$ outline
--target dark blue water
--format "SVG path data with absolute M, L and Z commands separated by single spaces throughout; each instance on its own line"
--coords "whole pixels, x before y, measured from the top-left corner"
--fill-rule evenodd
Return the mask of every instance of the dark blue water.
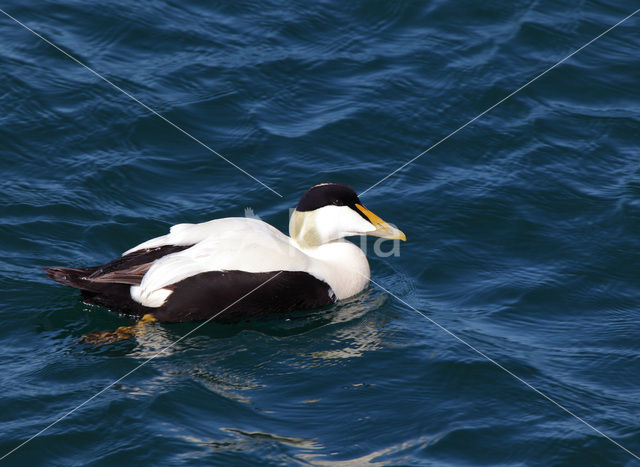
M 309 186 L 322 181 L 346 182 L 361 192 L 639 7 L 631 1 L 399 2 L 80 2 L 4 2 L 1 7 L 283 195 L 281 199 L 6 17 L 0 14 L 0 344 L 0 456 L 8 452 L 197 326 L 154 324 L 136 338 L 101 346 L 81 343 L 82 334 L 133 324 L 124 316 L 80 303 L 76 292 L 48 281 L 41 270 L 47 265 L 98 265 L 177 223 L 244 215 L 246 208 L 286 232 L 289 209 Z M 372 279 L 636 454 L 640 453 L 640 275 L 640 60 L 640 18 L 635 16 L 363 196 L 366 206 L 408 234 L 398 257 L 378 258 L 369 247 Z M 6 465 L 158 465 L 371 463 L 405 465 L 635 465 L 635 458 L 434 325 L 390 294 L 372 285 L 365 293 L 333 308 L 283 321 L 204 326 L 4 459 Z

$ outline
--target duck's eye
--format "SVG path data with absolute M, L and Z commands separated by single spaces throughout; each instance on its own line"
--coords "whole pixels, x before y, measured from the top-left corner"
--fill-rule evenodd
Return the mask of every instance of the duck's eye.
M 343 204 L 340 200 L 336 199 L 332 201 L 332 204 L 336 206 L 342 206 Z

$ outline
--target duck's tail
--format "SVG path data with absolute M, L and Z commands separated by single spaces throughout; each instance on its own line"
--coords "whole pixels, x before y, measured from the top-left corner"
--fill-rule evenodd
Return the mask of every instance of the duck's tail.
M 98 269 L 98 267 L 82 268 L 58 267 L 45 268 L 46 275 L 53 280 L 67 286 L 85 291 L 96 292 L 100 292 L 100 286 L 87 279 L 90 275 Z
M 97 280 L 90 275 L 102 268 L 100 267 L 78 268 L 64 267 L 52 267 L 45 269 L 47 276 L 58 283 L 81 290 L 82 294 L 82 299 L 84 303 L 104 306 L 108 308 L 118 310 L 126 314 L 140 316 L 154 311 L 132 300 L 130 293 L 130 289 L 131 285 L 126 283 L 116 283 Z

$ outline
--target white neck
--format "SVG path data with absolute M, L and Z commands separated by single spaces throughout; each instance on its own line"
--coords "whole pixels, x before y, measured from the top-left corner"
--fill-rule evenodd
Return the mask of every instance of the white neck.
M 312 247 L 306 247 L 302 246 L 292 239 L 293 244 L 313 259 L 312 266 L 309 272 L 328 283 L 339 300 L 353 296 L 366 288 L 369 282 L 370 274 L 369 265 L 366 256 L 362 250 L 351 242 L 342 239 Z

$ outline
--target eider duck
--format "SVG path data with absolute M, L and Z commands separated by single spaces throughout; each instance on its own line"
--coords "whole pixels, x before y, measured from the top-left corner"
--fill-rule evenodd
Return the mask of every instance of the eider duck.
M 388 224 L 363 206 L 353 189 L 344 184 L 324 183 L 312 187 L 301 198 L 290 219 L 288 237 L 272 226 L 260 220 L 251 218 L 223 218 L 197 224 L 179 224 L 171 227 L 168 234 L 147 241 L 127 251 L 119 258 L 104 265 L 85 268 L 54 267 L 46 269 L 47 275 L 55 281 L 81 290 L 84 303 L 101 305 L 133 316 L 151 315 L 151 319 L 164 322 L 202 321 L 214 317 L 220 321 L 232 321 L 278 313 L 322 307 L 357 294 L 367 287 L 370 275 L 369 265 L 363 250 L 343 237 L 358 235 L 370 235 L 406 241 L 404 233 Z

